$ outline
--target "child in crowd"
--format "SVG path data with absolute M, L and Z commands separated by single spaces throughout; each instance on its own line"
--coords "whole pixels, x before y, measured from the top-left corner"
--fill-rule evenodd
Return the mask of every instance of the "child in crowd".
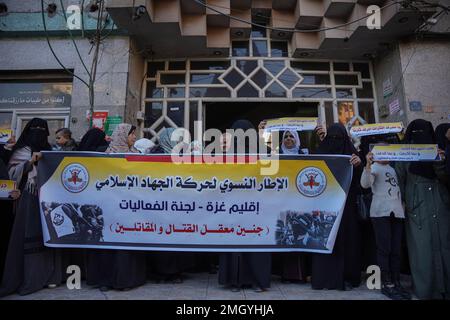
M 411 300 L 411 295 L 400 285 L 400 257 L 402 233 L 405 216 L 401 198 L 401 192 L 398 183 L 396 172 L 390 165 L 389 161 L 373 161 L 373 155 L 370 151 L 366 156 L 367 163 L 363 171 L 361 178 L 361 186 L 364 188 L 371 188 L 373 195 L 370 211 L 370 215 L 375 235 L 377 250 L 377 259 L 381 272 L 382 287 L 381 292 L 392 300 Z

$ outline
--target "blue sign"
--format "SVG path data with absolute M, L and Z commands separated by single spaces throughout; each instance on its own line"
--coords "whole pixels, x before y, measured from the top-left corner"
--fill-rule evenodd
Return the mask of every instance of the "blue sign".
M 422 111 L 422 103 L 419 101 L 410 101 L 409 104 L 410 111 Z

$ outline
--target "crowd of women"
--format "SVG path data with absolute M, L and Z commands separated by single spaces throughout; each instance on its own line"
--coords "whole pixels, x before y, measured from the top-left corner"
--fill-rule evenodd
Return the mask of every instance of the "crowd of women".
M 357 150 L 343 124 L 334 124 L 326 128 L 322 126 L 317 127 L 318 146 L 303 146 L 296 131 L 283 131 L 280 147 L 269 151 L 284 154 L 304 154 L 307 147 L 316 154 L 348 155 L 353 169 L 353 176 L 332 254 L 251 252 L 235 253 L 150 252 L 123 250 L 77 249 L 57 249 L 44 247 L 39 210 L 37 180 L 37 164 L 41 156 L 41 151 L 50 150 L 122 153 L 171 154 L 177 142 L 170 139 L 175 129 L 167 128 L 160 133 L 158 145 L 146 139 L 136 140 L 136 127 L 125 123 L 117 126 L 110 138 L 101 129 L 89 129 L 78 144 L 72 139 L 70 129 L 64 128 L 56 132 L 56 144 L 53 148 L 48 141 L 50 134 L 46 120 L 35 118 L 28 123 L 18 139 L 0 147 L 0 179 L 16 180 L 17 189 L 10 193 L 10 200 L 1 201 L 1 253 L 0 270 L 2 277 L 0 296 L 16 293 L 23 295 L 59 285 L 65 281 L 67 265 L 79 265 L 87 284 L 101 290 L 128 290 L 144 284 L 147 280 L 182 282 L 184 273 L 207 271 L 214 274 L 218 265 L 218 282 L 236 292 L 245 287 L 252 287 L 259 292 L 267 290 L 270 286 L 273 275 L 281 276 L 281 281 L 290 282 L 309 283 L 313 289 L 346 290 L 362 285 L 367 265 L 378 265 L 381 270 L 382 293 L 392 299 L 399 300 L 411 299 L 410 289 L 402 287 L 400 273 L 411 273 L 412 291 L 419 299 L 450 299 L 450 124 L 441 124 L 434 131 L 431 123 L 420 119 L 411 121 L 401 143 L 411 144 L 438 144 L 441 160 L 430 162 L 390 162 L 374 161 L 369 144 L 400 142 L 398 134 L 375 135 L 363 137 Z M 361 219 L 360 204 L 367 198 L 372 198 L 370 206 L 370 219 Z M 246 120 L 237 120 L 230 129 L 254 129 L 253 124 Z M 223 147 L 225 152 L 231 137 L 223 135 Z M 247 141 L 233 141 L 245 146 L 246 153 L 250 151 Z M 264 121 L 259 124 L 259 129 L 264 128 Z

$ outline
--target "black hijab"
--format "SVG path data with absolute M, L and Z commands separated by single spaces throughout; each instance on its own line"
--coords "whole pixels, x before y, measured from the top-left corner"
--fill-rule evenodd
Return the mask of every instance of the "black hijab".
M 91 128 L 93 129 L 88 130 L 84 136 L 82 138 L 77 150 L 80 151 L 98 151 L 99 148 L 103 148 L 107 147 L 108 143 L 105 139 L 106 134 L 100 129 L 96 128 Z
M 438 125 L 435 130 L 435 133 L 438 145 L 440 149 L 445 150 L 447 146 L 449 146 L 450 145 L 450 141 L 447 139 L 445 135 L 446 133 L 450 128 L 450 123 L 443 123 L 439 125 Z
M 437 144 L 436 136 L 431 122 L 421 119 L 416 119 L 409 124 L 406 131 L 405 136 L 405 142 L 409 144 Z M 433 162 L 423 162 L 417 161 L 411 163 L 409 167 L 409 172 L 429 179 L 433 179 L 436 177 L 433 166 Z
M 34 118 L 29 121 L 23 130 L 17 142 L 13 148 L 13 151 L 25 147 L 31 148 L 32 152 L 39 152 L 43 150 L 51 150 L 51 146 L 48 142 L 49 131 L 47 121 L 40 118 Z
M 236 121 L 232 124 L 231 129 L 235 130 L 242 129 L 244 132 L 250 129 L 255 129 L 255 128 L 252 123 L 248 120 L 242 119 Z M 238 149 L 238 145 L 240 145 L 244 144 L 245 148 L 244 149 L 246 154 L 249 154 L 252 149 L 249 147 L 251 147 L 248 139 L 245 139 L 245 141 L 243 141 L 236 136 L 233 137 L 235 151 L 239 150 Z M 250 153 L 257 153 L 257 149 L 252 152 Z
M 327 129 L 327 134 L 324 140 L 320 143 L 318 148 L 316 152 L 318 154 L 335 154 L 346 155 L 359 154 L 351 141 L 346 129 L 341 123 L 335 123 Z

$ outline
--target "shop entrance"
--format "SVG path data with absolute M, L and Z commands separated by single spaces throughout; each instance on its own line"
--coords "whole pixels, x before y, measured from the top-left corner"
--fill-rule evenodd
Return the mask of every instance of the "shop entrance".
M 259 123 L 265 119 L 269 119 L 285 117 L 318 117 L 318 112 L 319 102 L 211 102 L 205 104 L 205 129 L 214 128 L 224 131 L 232 126 L 234 121 L 241 119 L 245 119 L 250 121 L 257 128 Z M 309 148 L 310 152 L 315 150 L 319 141 L 314 132 L 310 131 L 299 132 L 302 147 Z

